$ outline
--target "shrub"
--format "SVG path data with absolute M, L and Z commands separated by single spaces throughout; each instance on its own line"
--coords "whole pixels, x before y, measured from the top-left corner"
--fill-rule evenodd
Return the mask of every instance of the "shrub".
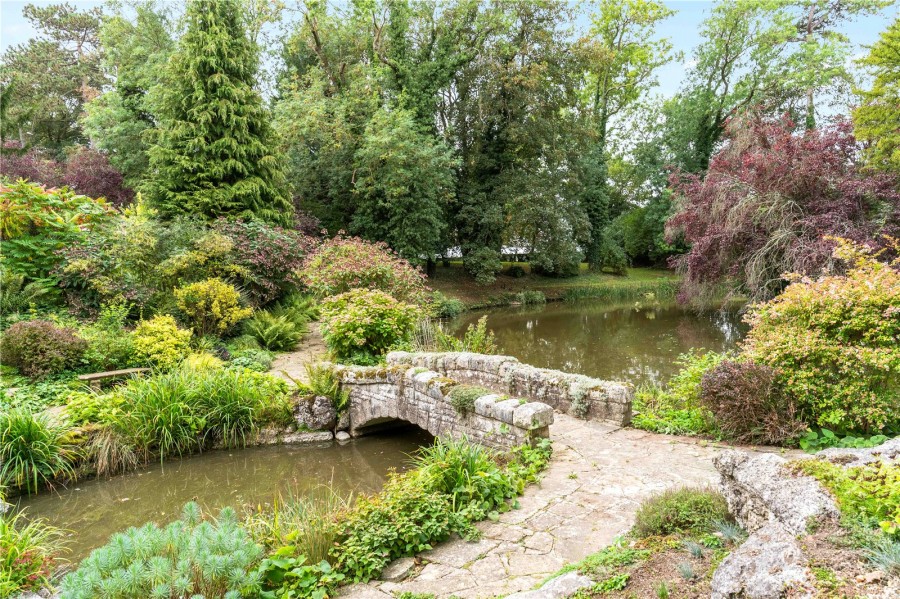
M 80 455 L 71 440 L 71 430 L 69 426 L 55 422 L 45 414 L 36 414 L 23 409 L 14 409 L 0 413 L 0 485 L 23 489 L 29 494 L 35 493 L 45 484 L 51 486 L 57 478 L 75 478 L 73 463 Z
M 827 276 L 814 280 L 795 278 L 782 294 L 768 302 L 754 307 L 747 319 L 751 327 L 744 345 L 744 352 L 752 360 L 778 369 L 780 382 L 788 399 L 795 402 L 804 421 L 844 432 L 856 430 L 874 432 L 886 427 L 895 428 L 900 424 L 900 317 L 900 272 L 889 265 L 878 261 L 870 250 L 839 239 L 834 256 L 848 264 L 847 274 Z
M 466 310 L 465 304 L 460 300 L 456 298 L 450 298 L 440 292 L 436 291 L 431 294 L 431 301 L 430 312 L 432 316 L 439 318 L 452 318 L 459 315 Z
M 726 501 L 721 494 L 705 489 L 683 487 L 678 489 L 670 489 L 654 496 L 642 503 L 635 517 L 633 532 L 639 538 L 689 532 L 703 533 L 713 531 L 716 522 L 730 520 Z
M 303 337 L 306 328 L 300 328 L 285 316 L 276 316 L 267 311 L 258 311 L 244 323 L 244 333 L 256 339 L 261 346 L 268 350 L 275 351 L 291 351 L 299 344 Z
M 523 291 L 515 294 L 515 302 L 524 305 L 537 305 L 546 303 L 546 297 L 543 292 L 536 290 L 531 290 L 527 291 Z
M 18 368 L 21 373 L 34 379 L 61 372 L 76 366 L 87 348 L 87 343 L 75 335 L 73 330 L 58 327 L 50 321 L 37 320 L 15 323 L 5 332 L 0 340 L 0 357 L 3 363 Z
M 9 183 L 3 179 L 0 183 L 0 238 L 3 242 L 2 263 L 4 267 L 31 280 L 47 278 L 60 261 L 57 251 L 76 242 L 89 228 L 105 221 L 114 212 L 101 200 L 95 200 L 75 193 L 65 188 L 48 190 L 38 185 L 24 182 Z M 51 213 L 54 218 L 46 218 Z
M 15 597 L 21 592 L 23 596 L 29 591 L 37 592 L 50 587 L 57 555 L 60 550 L 63 533 L 40 519 L 28 519 L 23 511 L 0 515 L 0 597 Z
M 234 286 L 216 278 L 212 278 L 176 289 L 174 293 L 178 307 L 189 319 L 196 334 L 200 336 L 215 334 L 221 336 L 225 334 L 239 322 L 249 317 L 253 312 L 251 308 L 241 308 L 240 303 L 240 296 Z
M 323 336 L 331 352 L 341 361 L 356 360 L 371 361 L 379 358 L 393 346 L 410 338 L 415 324 L 422 314 L 418 307 L 401 302 L 383 292 L 360 289 L 356 289 L 327 299 L 322 303 Z
M 102 596 L 111 599 L 134 599 L 150 597 L 232 597 L 255 596 L 261 591 L 260 576 L 254 569 L 262 556 L 262 549 L 253 542 L 237 521 L 234 511 L 229 508 L 223 509 L 214 523 L 203 519 L 199 506 L 193 502 L 184 506 L 181 518 L 162 528 L 153 523 L 112 535 L 108 544 L 92 552 L 75 571 L 67 575 L 62 581 L 61 594 L 62 599 L 86 599 Z
M 135 361 L 134 338 L 124 327 L 131 307 L 123 302 L 116 304 L 108 304 L 103 306 L 97 319 L 94 323 L 81 329 L 80 336 L 86 340 L 88 345 L 84 355 L 84 360 L 90 369 L 97 371 L 105 371 L 126 368 L 134 365 Z
M 232 358 L 229 366 L 242 368 L 258 372 L 265 372 L 269 371 L 274 360 L 274 356 L 272 352 L 262 349 L 248 349 L 236 351 L 231 353 Z
M 301 273 L 302 281 L 313 294 L 320 298 L 337 295 L 356 289 L 378 290 L 392 296 L 399 301 L 423 305 L 427 299 L 424 274 L 393 252 L 383 243 L 372 243 L 353 237 L 336 237 L 322 244 L 306 263 Z
M 522 266 L 518 265 L 511 266 L 503 272 L 504 275 L 509 276 L 513 278 L 524 278 L 527 274 L 525 270 Z
M 678 357 L 676 363 L 681 367 L 678 373 L 670 379 L 665 389 L 657 385 L 644 387 L 638 390 L 635 396 L 633 425 L 637 428 L 667 434 L 677 434 L 694 435 L 700 434 L 719 435 L 713 414 L 700 403 L 701 380 L 704 374 L 729 356 L 712 352 L 691 351 Z
M 790 465 L 794 470 L 814 477 L 834 494 L 842 514 L 868 527 L 879 527 L 886 533 L 900 539 L 900 463 L 887 461 L 876 461 L 863 466 L 845 467 L 820 459 L 797 460 Z
M 272 599 L 281 598 L 298 599 L 302 598 L 319 599 L 333 596 L 337 586 L 345 577 L 342 573 L 335 571 L 329 562 L 324 560 L 317 563 L 309 563 L 305 555 L 296 555 L 296 550 L 292 545 L 278 548 L 270 558 L 264 559 L 259 569 L 266 586 L 275 590 L 267 591 L 261 595 L 261 599 Z
M 73 392 L 68 396 L 66 404 L 66 413 L 70 422 L 78 426 L 93 423 L 103 424 L 113 422 L 116 416 L 122 411 L 124 400 L 117 392 L 102 394 L 87 392 Z
M 724 360 L 704 374 L 701 381 L 700 403 L 714 414 L 718 428 L 726 437 L 741 442 L 782 443 L 802 433 L 808 427 L 797 419 L 797 412 L 793 403 L 785 397 L 777 381 L 777 372 L 769 366 L 747 362 Z
M 493 283 L 496 277 L 497 273 L 501 271 L 502 266 L 500 252 L 491 248 L 482 246 L 469 251 L 465 253 L 463 261 L 465 270 L 472 276 L 477 284 L 482 285 L 487 285 Z
M 190 350 L 191 331 L 180 329 L 172 316 L 164 315 L 154 317 L 148 321 L 143 320 L 139 322 L 133 334 L 135 356 L 143 364 L 148 364 L 162 368 L 171 368 L 187 356 Z
M 260 306 L 270 303 L 288 290 L 297 287 L 300 283 L 299 273 L 304 259 L 315 248 L 315 240 L 301 232 L 270 225 L 261 221 L 255 220 L 248 221 L 219 219 L 215 224 L 215 230 L 230 239 L 232 243 L 229 262 L 242 269 L 245 274 L 241 279 L 243 288 L 253 305 Z

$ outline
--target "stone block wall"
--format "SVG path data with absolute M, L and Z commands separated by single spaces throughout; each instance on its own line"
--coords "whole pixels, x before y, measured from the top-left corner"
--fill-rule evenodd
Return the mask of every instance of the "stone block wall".
M 521 363 L 515 357 L 459 352 L 425 353 L 393 352 L 387 355 L 388 365 L 407 365 L 426 368 L 461 382 L 483 386 L 497 392 L 544 403 L 558 410 L 580 418 L 605 421 L 618 425 L 626 425 L 631 421 L 633 389 L 629 383 L 606 381 L 585 376 L 554 370 L 538 368 Z
M 449 396 L 450 390 L 459 383 L 434 371 L 402 365 L 383 367 L 336 366 L 335 371 L 341 382 L 342 387 L 350 392 L 350 434 L 356 436 L 363 434 L 379 425 L 398 420 L 414 424 L 436 436 L 465 437 L 474 442 L 493 448 L 506 449 L 547 437 L 553 418 L 553 409 L 546 404 L 520 399 L 510 399 L 491 394 L 477 398 L 473 411 L 461 415 L 451 403 Z

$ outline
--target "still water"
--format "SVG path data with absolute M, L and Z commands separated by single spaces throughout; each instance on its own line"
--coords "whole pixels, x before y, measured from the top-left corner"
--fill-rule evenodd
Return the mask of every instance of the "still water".
M 538 306 L 467 313 L 447 323 L 449 332 L 461 336 L 466 327 L 486 314 L 488 328 L 494 331 L 501 353 L 511 355 L 528 364 L 606 379 L 632 382 L 636 385 L 655 382 L 664 383 L 678 370 L 675 358 L 693 348 L 722 351 L 734 348 L 746 330 L 735 306 L 699 315 L 675 304 L 639 305 L 614 305 L 584 302 L 562 302 Z
M 105 544 L 111 534 L 150 521 L 164 524 L 179 517 L 183 503 L 194 500 L 213 515 L 223 506 L 236 507 L 269 503 L 280 494 L 297 496 L 326 484 L 345 495 L 379 491 L 391 467 L 401 471 L 408 466 L 410 455 L 423 445 L 431 444 L 431 436 L 414 427 L 382 436 L 371 436 L 353 440 L 344 445 L 326 443 L 320 446 L 274 446 L 212 451 L 196 456 L 154 464 L 131 473 L 106 479 L 93 479 L 71 485 L 68 489 L 20 499 L 20 506 L 26 507 L 28 516 L 46 518 L 50 523 L 67 530 L 66 546 L 69 550 L 63 557 L 76 564 L 93 549 Z

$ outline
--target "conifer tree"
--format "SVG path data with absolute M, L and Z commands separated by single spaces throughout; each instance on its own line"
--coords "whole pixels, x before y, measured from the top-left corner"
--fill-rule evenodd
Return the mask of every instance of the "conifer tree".
M 224 215 L 260 218 L 274 223 L 289 224 L 292 208 L 280 157 L 274 148 L 273 135 L 261 98 L 255 90 L 257 55 L 243 27 L 241 7 L 237 0 L 191 0 L 186 11 L 186 32 L 168 66 L 161 124 L 155 144 L 149 149 L 150 165 L 145 191 L 151 203 L 165 215 L 191 213 L 213 218 Z

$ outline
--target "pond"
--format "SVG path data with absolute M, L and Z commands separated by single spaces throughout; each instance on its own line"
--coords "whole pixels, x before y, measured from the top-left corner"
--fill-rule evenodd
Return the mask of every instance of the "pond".
M 137 471 L 107 479 L 93 479 L 79 482 L 59 491 L 20 499 L 19 506 L 27 508 L 28 517 L 44 517 L 52 524 L 68 531 L 66 546 L 69 550 L 63 557 L 76 564 L 93 549 L 105 544 L 111 534 L 150 521 L 164 524 L 179 517 L 183 504 L 195 500 L 207 511 L 214 514 L 221 508 L 270 503 L 278 496 L 301 495 L 328 484 L 344 495 L 379 491 L 391 467 L 401 471 L 408 467 L 409 456 L 420 447 L 431 443 L 431 435 L 417 428 L 408 428 L 381 436 L 371 436 L 352 440 L 346 444 L 326 443 L 316 446 L 273 446 L 211 451 L 200 455 L 150 465 Z
M 675 304 L 631 305 L 611 305 L 584 301 L 552 303 L 541 306 L 499 309 L 466 313 L 446 324 L 450 332 L 461 337 L 466 327 L 486 314 L 488 328 L 493 330 L 501 353 L 513 356 L 528 364 L 611 380 L 627 381 L 639 385 L 643 383 L 664 383 L 679 369 L 674 361 L 677 356 L 693 348 L 722 351 L 734 348 L 746 330 L 735 305 L 720 310 L 698 314 Z

